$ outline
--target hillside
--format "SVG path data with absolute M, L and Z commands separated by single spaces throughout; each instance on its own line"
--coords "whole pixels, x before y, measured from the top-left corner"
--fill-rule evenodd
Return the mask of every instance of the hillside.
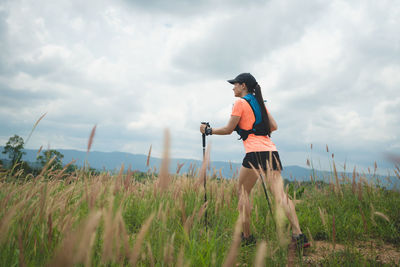
M 146 166 L 147 159 L 147 155 L 139 154 L 134 154 L 123 152 L 105 152 L 93 151 L 88 154 L 83 151 L 74 150 L 56 149 L 64 155 L 63 163 L 66 164 L 76 159 L 76 166 L 82 166 L 86 159 L 88 160 L 90 167 L 100 170 L 119 171 L 123 163 L 126 169 L 130 168 L 137 171 L 146 172 L 150 168 Z M 310 169 L 297 166 L 284 166 L 281 176 L 290 181 L 310 181 L 310 175 L 314 175 L 322 180 L 327 181 L 334 175 L 330 172 L 326 171 L 314 170 L 314 172 Z M 215 171 L 216 175 L 220 177 L 220 170 L 223 177 L 228 178 L 237 177 L 237 172 L 242 163 L 234 163 L 218 161 L 212 161 L 210 165 L 210 176 Z M 171 173 L 175 173 L 177 169 L 178 164 L 184 164 L 179 173 L 187 173 L 192 165 L 194 169 L 201 167 L 202 161 L 191 159 L 171 158 L 169 167 Z M 388 182 L 385 176 L 368 175 L 362 175 L 374 182 L 378 179 L 382 185 L 389 188 L 400 187 L 400 183 L 396 179 L 392 179 L 392 184 Z M 24 149 L 25 154 L 22 159 L 33 164 L 36 160 L 37 150 L 28 149 Z M 158 170 L 161 165 L 161 158 L 151 157 L 149 166 Z M 339 172 L 339 176 L 346 176 L 351 177 L 353 173 L 347 173 Z M 6 159 L 6 155 L 0 153 L 0 159 Z M 1 152 L 4 147 L 0 147 Z

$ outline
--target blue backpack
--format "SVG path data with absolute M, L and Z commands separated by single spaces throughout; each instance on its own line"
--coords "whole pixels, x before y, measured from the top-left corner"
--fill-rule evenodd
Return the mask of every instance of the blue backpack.
M 247 139 L 249 134 L 254 134 L 260 136 L 265 136 L 269 135 L 269 132 L 262 119 L 262 115 L 259 103 L 258 102 L 254 95 L 250 94 L 247 94 L 247 95 L 243 97 L 249 104 L 251 107 L 255 117 L 255 121 L 253 125 L 252 129 L 248 130 L 241 129 L 238 124 L 235 129 L 235 130 L 239 135 L 240 136 L 239 141 L 241 138 L 244 142 Z

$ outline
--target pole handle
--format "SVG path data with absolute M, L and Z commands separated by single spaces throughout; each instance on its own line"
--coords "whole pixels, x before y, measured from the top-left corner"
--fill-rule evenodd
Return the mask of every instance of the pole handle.
M 206 146 L 206 136 L 204 132 L 202 135 L 202 144 L 204 150 Z M 207 126 L 207 127 L 211 127 L 210 126 L 209 122 L 201 122 L 201 124 L 203 124 Z

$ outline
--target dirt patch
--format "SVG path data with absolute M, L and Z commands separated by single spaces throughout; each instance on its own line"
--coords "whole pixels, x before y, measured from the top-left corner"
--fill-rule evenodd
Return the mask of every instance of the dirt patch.
M 362 242 L 360 241 L 348 247 L 351 250 L 355 250 L 359 252 L 364 258 L 383 263 L 383 264 L 398 263 L 400 262 L 400 248 L 394 246 L 390 244 L 386 244 L 381 242 L 369 241 Z M 323 241 L 315 241 L 309 249 L 305 250 L 303 260 L 303 261 L 312 265 L 317 265 L 325 259 L 334 252 L 340 252 L 346 250 L 346 246 L 341 244 L 334 244 L 329 242 Z

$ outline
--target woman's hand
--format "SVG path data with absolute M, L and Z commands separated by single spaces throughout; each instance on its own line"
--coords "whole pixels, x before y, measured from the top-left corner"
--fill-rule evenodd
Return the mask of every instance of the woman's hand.
M 203 134 L 205 134 L 205 130 L 207 126 L 206 124 L 201 124 L 200 127 L 200 132 Z

